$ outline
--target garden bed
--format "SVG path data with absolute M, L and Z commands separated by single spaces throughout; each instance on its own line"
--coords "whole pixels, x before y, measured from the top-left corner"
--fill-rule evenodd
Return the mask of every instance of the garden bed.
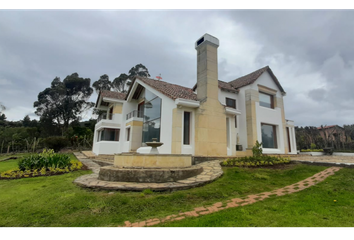
M 72 160 L 69 155 L 53 153 L 55 152 L 52 150 L 44 150 L 41 154 L 37 154 L 24 157 L 20 159 L 17 163 L 17 168 L 13 168 L 6 171 L 0 172 L 0 180 L 11 179 L 30 178 L 42 176 L 48 176 L 59 175 L 82 169 L 84 169 L 83 164 L 76 160 Z M 14 156 L 12 159 L 16 159 Z

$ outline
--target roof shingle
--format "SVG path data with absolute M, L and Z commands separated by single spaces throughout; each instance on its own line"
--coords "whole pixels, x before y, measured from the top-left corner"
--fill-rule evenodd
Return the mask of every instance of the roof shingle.
M 104 97 L 117 99 L 124 100 L 126 96 L 126 94 L 124 93 L 111 91 L 105 90 L 101 90 L 100 93 L 101 96 Z
M 158 91 L 171 98 L 174 100 L 178 98 L 186 99 L 191 100 L 197 100 L 197 96 L 193 91 L 191 88 L 184 87 L 182 86 L 169 83 L 163 81 L 146 78 L 140 77 L 136 77 L 136 79 L 138 79 L 157 90 Z
M 247 85 L 249 85 L 253 83 L 266 71 L 270 74 L 272 78 L 282 93 L 285 93 L 284 89 L 283 89 L 275 75 L 273 73 L 269 66 L 266 66 L 251 73 L 241 77 L 229 82 L 233 87 L 237 89 Z

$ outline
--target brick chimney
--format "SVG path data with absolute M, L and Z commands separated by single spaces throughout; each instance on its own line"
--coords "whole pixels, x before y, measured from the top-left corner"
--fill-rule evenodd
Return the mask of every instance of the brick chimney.
M 208 100 L 206 99 L 211 98 L 217 100 L 218 98 L 218 72 L 217 49 L 219 46 L 219 41 L 217 38 L 210 35 L 206 33 L 195 43 L 195 48 L 197 51 L 197 99 L 201 101 Z

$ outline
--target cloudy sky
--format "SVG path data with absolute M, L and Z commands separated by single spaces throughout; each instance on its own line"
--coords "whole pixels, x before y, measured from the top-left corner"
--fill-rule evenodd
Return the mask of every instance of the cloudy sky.
M 49 87 L 52 80 L 57 76 L 62 79 L 76 71 L 81 77 L 90 78 L 92 83 L 104 74 L 108 74 L 111 80 L 123 73 L 128 73 L 129 69 L 139 63 L 145 64 L 153 78 L 161 74 L 164 81 L 190 87 L 196 83 L 196 51 L 193 43 L 206 32 L 218 38 L 221 44 L 218 49 L 219 67 L 219 80 L 230 81 L 265 66 L 269 65 L 287 93 L 284 99 L 286 118 L 293 120 L 297 126 L 308 126 L 354 124 L 354 10 L 183 10 L 28 10 L 0 10 L 0 102 L 7 107 L 5 114 L 9 120 L 21 120 L 26 114 L 35 119 L 33 104 L 37 99 L 38 93 Z M 97 95 L 93 94 L 90 101 L 96 101 Z M 86 119 L 91 114 L 87 112 Z

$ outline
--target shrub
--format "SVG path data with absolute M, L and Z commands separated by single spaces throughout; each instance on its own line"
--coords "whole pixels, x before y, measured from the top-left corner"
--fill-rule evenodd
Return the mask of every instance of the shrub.
M 269 166 L 281 164 L 286 164 L 290 163 L 290 159 L 289 158 L 285 158 L 272 156 L 263 155 L 261 156 L 257 156 L 236 158 L 232 159 L 228 159 L 222 162 L 221 165 L 224 166 L 234 166 L 243 167 L 241 166 L 248 167 L 255 167 L 264 166 L 271 165 Z
M 49 137 L 44 140 L 44 144 L 47 148 L 52 149 L 56 152 L 57 152 L 66 147 L 69 146 L 70 143 L 68 139 L 64 137 L 61 137 L 55 136 L 53 137 Z
M 311 151 L 312 149 L 316 149 L 316 144 L 312 143 L 311 142 L 310 149 L 311 147 Z
M 258 157 L 262 155 L 262 143 L 260 143 L 259 144 L 258 139 L 252 149 L 253 157 Z
M 30 170 L 36 170 L 34 169 L 40 170 L 44 168 L 48 170 L 51 168 L 55 169 L 56 168 L 64 169 L 66 167 L 71 167 L 72 164 L 68 155 L 54 153 L 54 151 L 52 150 L 47 150 L 45 149 L 41 154 L 35 155 L 31 155 L 31 156 L 20 159 L 18 163 L 18 166 L 21 171 Z

